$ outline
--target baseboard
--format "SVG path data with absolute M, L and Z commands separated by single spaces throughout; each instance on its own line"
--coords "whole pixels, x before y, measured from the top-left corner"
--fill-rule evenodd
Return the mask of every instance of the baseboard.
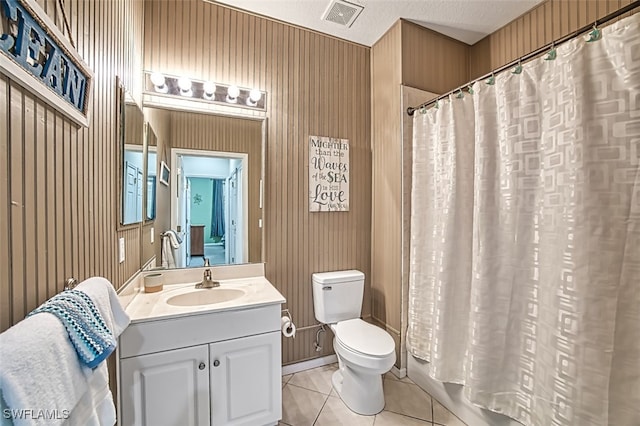
M 401 379 L 407 376 L 407 372 L 406 368 L 404 368 L 398 369 L 395 365 L 391 368 L 390 372 L 399 379 Z
M 337 356 L 335 354 L 327 356 L 313 359 L 293 364 L 290 364 L 282 367 L 282 376 L 286 375 L 293 374 L 298 372 L 331 364 L 337 362 Z

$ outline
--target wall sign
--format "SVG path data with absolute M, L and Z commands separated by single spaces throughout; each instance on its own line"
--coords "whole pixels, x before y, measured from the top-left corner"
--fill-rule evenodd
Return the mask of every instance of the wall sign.
M 81 125 L 88 126 L 89 118 L 89 106 L 91 99 L 93 80 L 93 74 L 61 32 L 34 0 L 0 0 L 0 70 L 50 105 Z
M 349 211 L 349 141 L 345 139 L 340 139 L 325 137 L 309 136 L 309 208 L 311 212 L 338 211 Z

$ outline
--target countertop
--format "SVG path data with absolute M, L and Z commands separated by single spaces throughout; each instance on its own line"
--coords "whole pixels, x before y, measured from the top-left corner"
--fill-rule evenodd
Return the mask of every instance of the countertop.
M 188 306 L 176 306 L 166 303 L 169 298 L 195 290 L 196 281 L 169 284 L 165 284 L 162 291 L 154 293 L 145 293 L 142 285 L 133 290 L 133 297 L 128 296 L 125 310 L 131 319 L 131 323 L 142 322 L 181 317 L 197 314 L 204 314 L 259 307 L 269 305 L 285 303 L 285 299 L 273 285 L 263 276 L 249 276 L 225 279 L 219 279 L 220 286 L 212 289 L 196 290 L 200 291 L 216 291 L 216 289 L 240 289 L 246 293 L 235 300 L 204 305 Z M 184 277 L 193 279 L 193 275 Z M 175 281 L 174 278 L 167 281 Z

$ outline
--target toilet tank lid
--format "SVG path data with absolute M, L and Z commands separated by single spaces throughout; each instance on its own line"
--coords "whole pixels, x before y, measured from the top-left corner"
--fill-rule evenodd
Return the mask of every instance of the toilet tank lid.
M 321 284 L 334 284 L 344 282 L 348 282 L 360 280 L 364 280 L 364 273 L 360 271 L 356 270 L 347 270 L 343 271 L 337 271 L 317 273 L 312 274 L 312 281 Z

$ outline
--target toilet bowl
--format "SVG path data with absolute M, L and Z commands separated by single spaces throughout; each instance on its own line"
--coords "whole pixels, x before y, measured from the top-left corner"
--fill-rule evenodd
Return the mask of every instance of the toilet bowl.
M 333 374 L 332 381 L 333 387 L 344 402 L 352 411 L 362 415 L 373 415 L 379 413 L 385 406 L 382 382 L 382 375 L 390 370 L 395 362 L 395 343 L 389 334 L 380 328 L 365 322 L 360 319 L 353 319 L 330 325 L 335 336 L 333 346 L 339 361 L 339 369 Z
M 333 344 L 339 363 L 339 369 L 332 376 L 332 385 L 347 407 L 358 414 L 371 415 L 381 412 L 385 405 L 382 383 L 382 375 L 390 370 L 395 362 L 395 343 L 391 336 L 384 330 L 360 319 L 364 286 L 364 273 L 355 270 L 318 273 L 312 275 L 314 311 L 316 319 L 322 323 L 329 325 L 335 336 Z

